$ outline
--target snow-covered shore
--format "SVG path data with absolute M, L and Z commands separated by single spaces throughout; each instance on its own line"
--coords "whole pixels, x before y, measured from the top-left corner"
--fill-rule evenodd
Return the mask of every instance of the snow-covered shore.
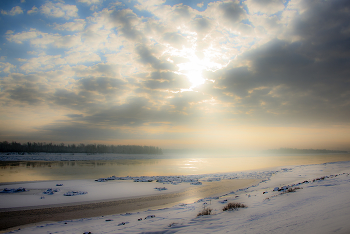
M 78 180 L 56 181 L 42 181 L 11 183 L 0 184 L 0 209 L 9 208 L 21 208 L 26 209 L 29 207 L 36 207 L 52 205 L 94 202 L 104 200 L 121 199 L 146 196 L 157 195 L 167 193 L 173 193 L 181 191 L 191 187 L 204 186 L 203 183 L 214 183 L 215 181 L 244 179 L 265 180 L 269 179 L 275 171 L 251 171 L 231 173 L 215 174 L 190 175 L 170 176 L 152 176 L 130 177 L 120 177 L 112 176 L 104 178 L 99 178 L 95 180 Z M 78 191 L 87 192 L 82 196 L 64 196 L 71 191 Z M 24 192 L 9 193 L 3 190 L 15 190 L 19 188 L 25 188 Z M 167 189 L 156 189 L 165 187 Z
M 135 212 L 128 214 L 120 214 L 57 222 L 53 222 L 31 226 L 15 230 L 11 233 L 144 233 L 263 233 L 350 233 L 350 224 L 348 220 L 350 213 L 350 200 L 349 196 L 350 188 L 350 162 L 338 162 L 314 165 L 296 166 L 285 168 L 277 168 L 273 171 L 261 171 L 199 176 L 198 180 L 203 181 L 213 178 L 228 179 L 249 178 L 259 178 L 261 182 L 253 186 L 236 190 L 219 197 L 204 198 L 194 203 L 186 204 L 180 204 L 167 208 Z M 95 186 L 96 190 L 100 190 L 99 186 L 107 188 L 117 183 L 124 184 L 132 183 L 138 186 L 151 186 L 154 193 L 171 192 L 172 187 L 181 186 L 201 186 L 186 183 L 174 184 L 145 183 L 125 182 L 114 180 L 102 183 L 93 181 L 91 189 Z M 231 211 L 222 211 L 223 206 L 231 202 L 241 202 L 249 207 Z M 197 216 L 204 208 L 212 209 L 211 215 Z M 156 191 L 154 187 L 168 187 L 166 191 Z M 87 190 L 89 186 L 82 184 L 81 190 Z M 7 194 L 4 196 L 20 196 L 20 194 Z M 90 194 L 80 195 L 79 199 Z M 288 188 L 299 188 L 288 190 L 292 192 L 286 192 Z M 103 196 L 101 192 L 96 198 Z

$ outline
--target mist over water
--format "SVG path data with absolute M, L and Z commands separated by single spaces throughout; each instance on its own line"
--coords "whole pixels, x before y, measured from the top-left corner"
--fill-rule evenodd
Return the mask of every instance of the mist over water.
M 281 166 L 317 164 L 329 162 L 344 161 L 350 161 L 350 154 L 325 154 L 303 155 L 205 155 L 197 154 L 175 155 L 166 154 L 161 157 L 157 156 L 152 157 L 148 155 L 145 159 L 142 155 L 132 157 L 132 159 L 93 160 L 63 161 L 0 161 L 0 183 L 26 181 L 55 180 L 88 179 L 96 179 L 113 175 L 118 176 L 160 176 L 179 175 L 202 174 L 221 173 L 263 169 Z

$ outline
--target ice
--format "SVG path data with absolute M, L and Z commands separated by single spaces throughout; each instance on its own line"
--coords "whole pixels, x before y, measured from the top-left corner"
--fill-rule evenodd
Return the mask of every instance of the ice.
M 168 189 L 165 187 L 156 187 L 155 189 L 159 191 L 163 191 Z
M 63 194 L 65 196 L 74 196 L 87 194 L 89 192 L 81 191 L 69 191 Z
M 55 193 L 60 191 L 60 189 L 54 189 L 50 188 L 48 189 L 42 193 L 48 195 L 53 195 Z
M 11 189 L 5 188 L 1 191 L 0 192 L 1 193 L 15 193 L 28 191 L 24 188 L 20 187 L 16 189 Z
M 191 185 L 202 185 L 202 182 L 196 181 L 198 182 L 192 182 Z

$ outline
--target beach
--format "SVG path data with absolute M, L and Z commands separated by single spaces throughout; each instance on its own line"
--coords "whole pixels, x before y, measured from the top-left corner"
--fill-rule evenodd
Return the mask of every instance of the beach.
M 198 180 L 203 181 L 202 185 L 194 185 L 186 184 L 173 190 L 169 183 L 161 186 L 168 186 L 171 191 L 161 191 L 157 194 L 136 196 L 131 198 L 121 197 L 117 199 L 88 200 L 78 203 L 65 203 L 32 207 L 28 206 L 7 208 L 0 208 L 2 233 L 13 231 L 17 233 L 160 233 L 306 233 L 349 233 L 350 226 L 348 222 L 350 203 L 348 196 L 350 189 L 350 162 L 338 162 L 309 165 L 301 165 L 276 168 L 272 170 L 253 171 L 236 173 L 236 178 L 226 179 L 233 174 L 223 174 L 207 175 Z M 222 211 L 223 207 L 231 202 L 240 202 L 248 207 L 230 211 Z M 159 183 L 137 183 L 129 181 L 124 183 L 129 183 L 136 187 L 145 186 L 142 193 L 147 193 L 146 186 L 153 187 Z M 96 182 L 94 186 L 113 187 L 114 180 L 103 183 Z M 205 208 L 211 208 L 211 215 L 197 216 Z M 222 180 L 215 181 L 208 180 L 209 176 Z M 39 194 L 29 194 L 17 196 L 35 196 Z M 4 195 L 9 196 L 16 194 Z
M 189 187 L 178 192 L 147 196 L 140 196 L 129 199 L 124 198 L 114 199 L 110 199 L 106 201 L 95 202 L 84 202 L 69 204 L 51 205 L 21 208 L 2 208 L 0 214 L 0 225 L 1 229 L 9 228 L 23 225 L 33 223 L 49 221 L 59 221 L 72 219 L 93 217 L 105 215 L 118 214 L 129 212 L 141 211 L 149 209 L 162 208 L 177 204 L 178 203 L 190 202 L 192 203 L 203 197 L 222 195 L 233 190 L 239 189 L 244 187 L 248 187 L 259 182 L 258 180 L 250 179 L 243 179 L 241 180 L 228 180 L 213 182 L 208 182 L 202 186 Z

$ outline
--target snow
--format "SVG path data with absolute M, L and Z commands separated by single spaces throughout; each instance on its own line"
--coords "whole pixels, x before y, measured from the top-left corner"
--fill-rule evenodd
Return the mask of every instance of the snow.
M 179 204 L 172 207 L 130 213 L 48 223 L 26 227 L 12 233 L 140 233 L 322 233 L 350 233 L 350 225 L 349 221 L 350 211 L 350 162 L 337 162 L 320 164 L 294 166 L 287 168 L 277 168 L 273 171 L 261 171 L 197 176 L 198 180 L 205 181 L 209 178 L 260 178 L 262 182 L 253 186 L 237 190 L 219 197 L 205 198 L 190 204 Z M 131 180 L 108 180 L 105 184 L 94 181 L 52 181 L 18 184 L 14 186 L 20 186 L 30 190 L 22 193 L 0 194 L 1 198 L 5 197 L 24 196 L 29 197 L 31 189 L 45 189 L 58 183 L 62 183 L 60 191 L 48 196 L 44 200 L 37 199 L 41 194 L 35 197 L 37 203 L 51 201 L 47 204 L 53 204 L 58 199 L 48 199 L 57 196 L 64 199 L 61 193 L 69 189 L 85 191 L 89 193 L 76 197 L 100 200 L 108 198 L 108 193 L 117 192 L 119 197 L 134 195 L 145 195 L 163 192 L 174 192 L 182 186 L 191 186 L 191 178 L 185 178 L 177 185 L 170 183 L 166 184 L 167 191 L 159 191 L 155 189 L 160 183 L 153 182 L 141 183 L 136 183 Z M 223 206 L 233 202 L 243 203 L 248 208 L 240 208 L 230 211 L 223 211 Z M 211 215 L 197 216 L 204 208 L 212 209 Z M 16 204 L 1 199 L 1 207 L 10 207 Z M 120 186 L 126 186 L 125 189 L 116 189 Z M 73 196 L 66 199 L 76 199 Z M 23 203 L 24 206 L 32 203 Z M 125 194 L 120 194 L 125 190 Z
M 33 206 L 54 205 L 65 204 L 82 203 L 105 200 L 128 198 L 143 196 L 156 195 L 162 193 L 176 192 L 189 187 L 191 185 L 185 183 L 177 185 L 168 184 L 166 192 L 165 190 L 159 191 L 154 189 L 160 183 L 137 183 L 130 181 L 122 181 L 120 180 L 108 181 L 108 183 L 100 183 L 93 180 L 71 180 L 67 181 L 52 181 L 30 182 L 19 183 L 12 186 L 25 188 L 28 191 L 14 194 L 1 194 L 0 204 L 0 208 L 23 208 Z M 0 189 L 9 188 L 9 185 L 0 185 Z M 53 193 L 49 195 L 44 193 L 48 191 L 53 191 Z M 57 184 L 64 184 L 59 186 L 59 190 L 55 188 Z

